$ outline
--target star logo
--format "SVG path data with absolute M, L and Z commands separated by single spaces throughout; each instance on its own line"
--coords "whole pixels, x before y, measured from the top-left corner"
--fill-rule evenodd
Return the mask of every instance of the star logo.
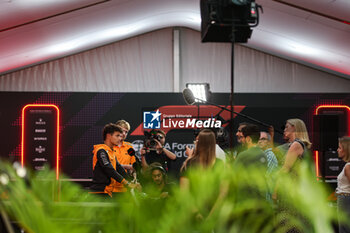
M 157 118 L 161 116 L 161 112 L 160 114 L 158 109 L 155 113 L 151 113 L 151 114 L 153 117 L 151 121 L 152 122 L 157 119 L 159 119 Z
M 161 125 L 161 121 L 160 118 L 161 114 L 158 109 L 157 111 L 147 112 L 143 112 L 143 128 L 146 129 L 159 129 Z

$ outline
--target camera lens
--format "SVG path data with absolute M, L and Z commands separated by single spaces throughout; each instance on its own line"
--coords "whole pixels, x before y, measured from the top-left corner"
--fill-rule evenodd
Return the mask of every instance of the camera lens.
M 151 143 L 149 143 L 151 148 L 155 148 L 157 144 L 157 143 L 154 139 L 149 142 Z

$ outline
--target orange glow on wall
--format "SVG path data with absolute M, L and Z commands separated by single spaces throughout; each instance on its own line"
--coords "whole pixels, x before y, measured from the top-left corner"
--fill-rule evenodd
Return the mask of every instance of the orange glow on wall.
M 28 111 L 28 109 L 52 108 L 56 111 L 57 115 L 57 117 L 55 125 L 55 131 L 56 139 L 55 152 L 56 154 L 55 159 L 56 165 L 55 163 L 56 173 L 56 177 L 57 181 L 59 178 L 59 174 L 60 166 L 59 162 L 60 144 L 60 136 L 59 132 L 60 120 L 60 112 L 59 108 L 55 105 L 51 104 L 29 104 L 25 106 L 24 106 L 22 110 L 22 123 L 21 144 L 21 162 L 22 168 L 25 164 L 25 147 L 27 146 L 25 141 L 25 137 L 26 133 L 25 130 L 26 114 Z

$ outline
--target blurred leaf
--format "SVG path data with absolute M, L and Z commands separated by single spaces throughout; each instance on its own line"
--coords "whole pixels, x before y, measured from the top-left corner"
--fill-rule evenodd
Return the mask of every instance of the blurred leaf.
M 127 193 L 107 201 L 97 196 L 89 194 L 74 183 L 57 181 L 54 172 L 47 169 L 38 173 L 30 174 L 28 181 L 18 177 L 14 169 L 6 163 L 1 163 L 0 170 L 2 174 L 7 174 L 12 179 L 8 184 L 0 186 L 1 200 L 1 207 L 28 232 L 43 233 L 69 233 L 128 232 L 142 233 L 187 232 L 240 232 L 258 233 L 279 232 L 285 232 L 290 226 L 299 227 L 306 232 L 332 232 L 331 223 L 337 221 L 336 209 L 327 204 L 327 188 L 317 181 L 307 166 L 301 166 L 296 177 L 278 174 L 280 207 L 278 208 L 265 196 L 272 191 L 268 186 L 274 183 L 273 176 L 268 176 L 260 170 L 250 167 L 234 168 L 230 166 L 219 166 L 211 170 L 198 169 L 189 172 L 190 188 L 185 190 L 175 187 L 173 195 L 166 199 L 155 198 L 156 190 L 150 191 L 151 195 L 139 193 Z M 280 224 L 287 219 L 289 224 Z

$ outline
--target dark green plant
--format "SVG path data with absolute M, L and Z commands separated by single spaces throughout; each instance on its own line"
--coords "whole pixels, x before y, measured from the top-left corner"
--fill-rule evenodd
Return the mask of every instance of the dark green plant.
M 331 223 L 336 221 L 336 211 L 327 204 L 327 190 L 322 184 L 318 183 L 306 166 L 300 166 L 299 176 L 292 178 L 287 175 L 278 174 L 279 185 L 278 196 L 286 211 L 281 211 L 270 201 L 266 200 L 266 193 L 271 192 L 267 185 L 266 178 L 270 179 L 263 172 L 253 168 L 243 167 L 234 169 L 230 166 L 219 166 L 211 170 L 194 170 L 189 173 L 190 188 L 185 190 L 175 187 L 173 195 L 166 199 L 160 199 L 149 198 L 144 194 L 135 192 L 107 201 L 86 192 L 73 183 L 56 181 L 54 173 L 48 170 L 28 175 L 28 180 L 19 177 L 11 166 L 2 164 L 1 172 L 8 175 L 11 179 L 8 184 L 0 185 L 0 190 L 2 194 L 1 207 L 28 232 L 43 233 L 89 232 L 93 233 L 128 232 L 142 233 L 187 232 L 251 232 L 284 232 L 291 226 L 303 229 L 303 232 L 332 232 Z M 289 221 L 285 224 L 280 223 L 285 219 Z

